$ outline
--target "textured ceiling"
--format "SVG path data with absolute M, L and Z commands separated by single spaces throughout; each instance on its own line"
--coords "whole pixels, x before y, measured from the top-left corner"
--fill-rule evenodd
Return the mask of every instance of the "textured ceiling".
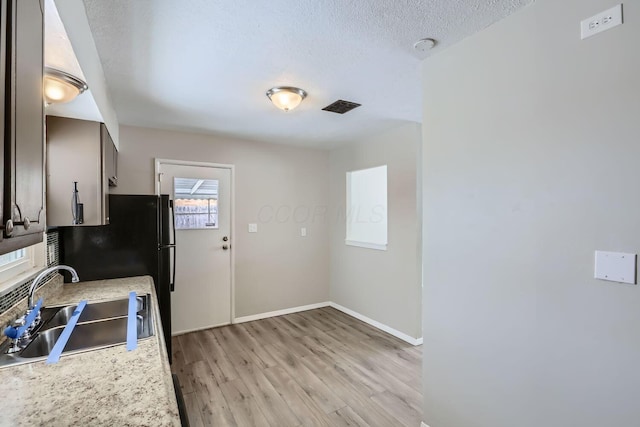
M 431 37 L 439 41 L 432 54 L 507 16 L 534 0 L 252 0 L 187 0 L 178 2 L 166 0 L 84 0 L 91 28 L 113 98 L 120 123 L 143 126 L 225 134 L 251 139 L 328 148 L 381 131 L 405 121 L 421 121 L 420 61 L 426 57 L 413 50 L 412 44 L 420 38 Z M 310 94 L 296 110 L 285 113 L 275 108 L 264 94 L 267 89 L 279 85 L 299 86 Z M 338 99 L 357 102 L 363 105 L 344 116 L 326 112 L 320 109 Z
M 45 65 L 67 72 L 83 80 L 85 78 L 68 37 L 53 0 L 45 0 L 45 7 Z M 64 104 L 56 104 L 48 105 L 45 110 L 47 115 L 66 117 L 95 121 L 103 121 L 90 89 L 72 101 Z

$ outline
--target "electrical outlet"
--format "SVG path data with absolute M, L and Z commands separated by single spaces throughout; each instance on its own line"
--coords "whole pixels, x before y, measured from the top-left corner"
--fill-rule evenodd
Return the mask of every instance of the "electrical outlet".
M 582 21 L 581 24 L 581 38 L 585 39 L 599 33 L 623 24 L 623 16 L 622 3 L 612 8 Z
M 47 258 L 48 256 L 47 264 L 50 265 L 54 263 L 55 259 L 55 253 L 54 255 L 55 248 L 54 244 L 50 244 L 48 245 Z
M 258 227 L 257 223 L 249 223 L 248 226 L 248 232 L 251 233 L 257 233 L 258 231 Z
M 307 231 L 306 227 L 301 227 L 300 232 L 301 237 L 306 237 L 307 235 Z

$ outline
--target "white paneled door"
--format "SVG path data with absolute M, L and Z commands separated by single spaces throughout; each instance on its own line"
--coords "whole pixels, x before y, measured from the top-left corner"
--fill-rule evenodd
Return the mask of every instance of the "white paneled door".
M 231 257 L 232 245 L 231 227 L 232 203 L 231 190 L 232 170 L 230 166 L 220 166 L 165 160 L 156 160 L 156 169 L 159 194 L 169 194 L 174 206 L 174 224 L 176 236 L 176 272 L 175 289 L 172 295 L 172 328 L 175 334 L 228 324 L 232 321 Z

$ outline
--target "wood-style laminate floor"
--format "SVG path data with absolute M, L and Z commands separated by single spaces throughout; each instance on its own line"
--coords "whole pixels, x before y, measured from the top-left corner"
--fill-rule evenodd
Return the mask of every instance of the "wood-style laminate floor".
M 421 368 L 422 348 L 412 346 L 337 310 L 328 307 L 319 309 L 181 335 L 173 338 L 173 372 L 179 376 L 191 426 L 385 426 L 419 426 L 422 418 Z

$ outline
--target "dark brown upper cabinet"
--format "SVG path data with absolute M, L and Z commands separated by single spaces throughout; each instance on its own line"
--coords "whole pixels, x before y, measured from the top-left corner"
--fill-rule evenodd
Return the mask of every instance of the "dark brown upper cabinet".
M 0 253 L 5 253 L 41 242 L 45 228 L 44 179 L 44 145 L 43 54 L 43 3 L 39 0 L 10 0 L 1 2 L 0 13 L 0 92 L 1 117 L 2 157 L 0 164 L 3 168 L 0 189 L 2 196 L 1 218 L 2 238 L 0 245 Z

